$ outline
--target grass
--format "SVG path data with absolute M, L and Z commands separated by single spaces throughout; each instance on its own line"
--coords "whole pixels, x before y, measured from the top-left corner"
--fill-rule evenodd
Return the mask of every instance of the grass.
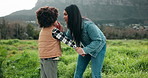
M 146 39 L 144 40 L 107 40 L 107 50 L 103 67 L 102 72 L 102 74 L 103 78 L 148 78 L 148 40 Z M 0 78 L 39 78 L 40 62 L 38 55 L 38 50 L 37 41 L 35 40 L 19 40 L 16 39 L 12 40 L 0 40 Z M 62 57 L 60 57 L 60 60 L 58 64 L 58 78 L 73 78 L 74 71 L 75 71 L 77 56 L 78 55 L 73 49 L 62 43 L 61 48 L 62 46 Z M 91 68 L 90 64 L 89 64 L 84 74 L 84 78 L 91 78 Z

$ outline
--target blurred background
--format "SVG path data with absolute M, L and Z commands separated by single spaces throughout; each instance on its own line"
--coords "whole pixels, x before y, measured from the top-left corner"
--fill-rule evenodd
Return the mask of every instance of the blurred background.
M 59 9 L 59 14 L 58 20 L 63 26 L 65 30 L 67 29 L 63 17 L 63 12 L 65 7 L 71 4 L 77 4 L 82 14 L 82 16 L 90 18 L 103 32 L 107 39 L 107 47 L 106 54 L 102 71 L 102 77 L 105 78 L 148 78 L 148 0 L 0 0 L 0 78 L 39 78 L 40 74 L 40 60 L 38 56 L 38 42 L 37 42 L 39 34 L 40 29 L 37 23 L 36 17 L 35 13 L 38 8 L 45 6 L 51 6 L 55 7 Z M 58 66 L 58 78 L 73 78 L 74 73 L 77 62 L 76 63 L 78 55 L 73 48 L 71 48 L 61 42 L 62 52 L 62 57 L 60 59 Z M 84 78 L 91 78 L 91 64 L 89 64 L 84 74 Z
M 36 0 L 38 1 L 34 1 L 35 6 L 34 4 L 29 10 L 18 10 L 9 14 L 4 16 L 4 15 L 0 17 L 0 39 L 37 39 L 38 37 L 39 28 L 37 25 L 36 17 L 35 12 L 38 8 L 45 6 L 51 6 L 55 7 L 59 9 L 59 15 L 60 13 L 58 20 L 64 27 L 66 27 L 63 18 L 63 11 L 65 7 L 71 4 L 75 4 L 79 7 L 82 14 L 82 16 L 88 17 L 89 18 L 96 23 L 97 26 L 103 31 L 107 38 L 108 39 L 148 39 L 148 0 Z M 15 2 L 18 3 L 13 6 L 16 6 L 20 3 Z M 19 7 L 22 5 L 21 4 L 17 6 Z M 27 6 L 27 2 L 25 5 Z M 9 6 L 10 8 L 12 7 L 10 6 Z

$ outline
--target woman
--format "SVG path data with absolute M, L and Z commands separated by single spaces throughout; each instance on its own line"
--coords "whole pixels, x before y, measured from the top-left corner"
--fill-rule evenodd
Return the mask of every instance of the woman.
M 91 63 L 92 74 L 92 78 L 101 78 L 101 71 L 103 64 L 105 54 L 106 50 L 106 39 L 104 35 L 100 29 L 90 20 L 86 18 L 82 18 L 79 9 L 76 5 L 69 5 L 71 6 L 67 6 L 64 11 L 64 20 L 65 20 L 67 24 L 67 28 L 69 29 L 66 33 L 67 37 L 68 37 L 74 40 L 75 41 L 77 46 L 79 46 L 80 47 L 75 50 L 81 55 L 78 56 L 77 65 L 74 76 L 74 78 L 82 78 L 84 72 L 89 62 L 91 61 L 92 65 Z M 82 46 L 83 45 L 82 49 L 80 46 Z M 83 55 L 84 55 L 85 53 L 85 56 L 80 56 Z

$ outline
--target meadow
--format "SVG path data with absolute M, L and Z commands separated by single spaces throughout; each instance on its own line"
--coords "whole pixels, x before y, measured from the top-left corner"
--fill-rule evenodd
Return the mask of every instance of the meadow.
M 103 78 L 148 78 L 148 40 L 146 39 L 144 40 L 107 40 L 107 50 L 103 67 L 102 72 L 102 74 Z M 40 68 L 40 60 L 38 56 L 38 49 L 37 40 L 23 40 L 14 39 L 10 40 L 0 40 L 0 78 L 40 78 L 40 72 L 39 74 Z M 74 71 L 76 66 L 77 57 L 78 55 L 73 49 L 62 43 L 61 48 L 62 46 L 62 57 L 60 57 L 60 60 L 58 64 L 58 78 L 73 78 Z M 87 67 L 84 74 L 84 78 L 91 78 L 91 66 L 90 68 L 91 61 L 90 63 Z

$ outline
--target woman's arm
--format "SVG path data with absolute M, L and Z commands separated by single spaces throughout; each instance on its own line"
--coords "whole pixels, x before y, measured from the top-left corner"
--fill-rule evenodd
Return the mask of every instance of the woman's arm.
M 100 45 L 101 47 L 104 42 L 103 38 L 102 37 L 103 33 L 102 32 L 94 23 L 88 22 L 87 24 L 87 28 L 86 29 L 88 33 L 88 35 L 91 40 L 90 44 L 84 47 L 83 49 L 86 54 L 90 54 L 89 53 L 94 51 L 100 47 Z

